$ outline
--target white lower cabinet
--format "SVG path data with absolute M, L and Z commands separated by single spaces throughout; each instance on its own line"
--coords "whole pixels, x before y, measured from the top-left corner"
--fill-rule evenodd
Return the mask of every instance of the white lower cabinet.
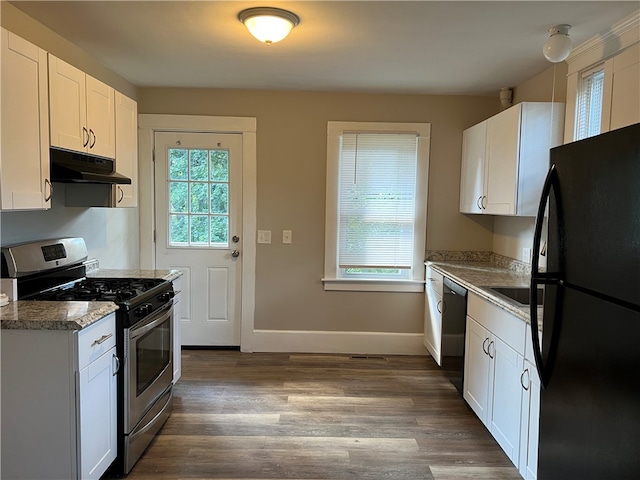
M 519 470 L 521 475 L 527 480 L 535 480 L 537 476 L 540 402 L 540 394 L 541 386 L 534 359 L 530 338 L 530 326 L 527 324 L 527 329 L 525 351 L 525 356 L 521 380 L 522 387 L 524 391 L 523 396 L 521 419 L 521 431 L 520 454 Z
M 119 366 L 115 345 L 115 314 L 109 315 L 81 331 L 55 330 L 3 330 L 1 337 L 2 378 L 1 405 L 2 412 L 1 467 L 3 478 L 20 479 L 99 479 L 117 456 L 117 373 Z
M 437 272 L 432 267 L 428 266 L 426 268 L 425 308 L 424 331 L 424 336 L 423 343 L 438 365 L 442 365 L 441 337 L 442 339 L 442 314 L 444 306 L 443 301 L 443 275 Z
M 525 323 L 521 320 L 474 294 L 469 292 L 465 353 L 465 365 L 463 395 L 470 406 L 482 421 L 514 464 L 518 466 L 520 461 L 521 417 L 524 390 L 521 385 L 521 376 L 523 372 L 525 341 Z

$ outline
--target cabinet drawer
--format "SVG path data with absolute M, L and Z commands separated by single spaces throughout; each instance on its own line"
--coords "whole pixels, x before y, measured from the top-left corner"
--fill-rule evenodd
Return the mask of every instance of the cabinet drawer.
M 493 333 L 509 346 L 524 357 L 525 351 L 526 323 L 520 319 L 512 315 L 487 301 L 472 293 L 469 293 L 468 300 L 468 315 Z
M 426 267 L 426 284 L 427 288 L 430 288 L 441 294 L 443 290 L 443 275 L 435 270 L 431 267 Z
M 88 327 L 78 332 L 78 349 L 79 369 L 83 368 L 90 363 L 112 348 L 116 343 L 115 313 L 111 313 L 99 321 Z

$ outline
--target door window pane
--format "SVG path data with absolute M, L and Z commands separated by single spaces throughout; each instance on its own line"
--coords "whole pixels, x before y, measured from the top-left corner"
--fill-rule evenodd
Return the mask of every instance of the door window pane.
M 221 181 L 228 182 L 228 174 L 229 176 L 228 167 L 228 151 L 224 150 L 216 150 L 211 152 L 211 181 Z
M 229 248 L 229 151 L 222 149 L 169 149 L 169 246 L 185 246 Z
M 190 197 L 191 201 L 191 207 L 190 209 L 191 213 L 208 213 L 208 197 L 209 199 L 208 190 L 208 183 L 201 183 L 191 182 L 191 193 Z
M 169 180 L 186 180 L 188 168 L 187 169 L 188 161 L 188 150 L 182 149 L 169 149 Z
M 212 216 L 211 219 L 211 243 L 217 243 L 228 244 L 228 217 L 224 216 Z
M 208 150 L 190 150 L 190 170 L 189 174 L 190 180 L 208 180 Z
M 208 216 L 200 215 L 194 215 L 190 217 L 190 240 L 192 244 L 209 244 L 209 222 Z
M 188 184 L 187 182 L 170 182 L 170 213 L 187 213 Z
M 211 212 L 218 214 L 224 214 L 228 213 L 228 184 L 211 184 Z

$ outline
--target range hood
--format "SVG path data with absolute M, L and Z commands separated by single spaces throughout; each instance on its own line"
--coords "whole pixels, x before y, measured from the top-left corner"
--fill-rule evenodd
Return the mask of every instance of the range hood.
M 132 184 L 130 179 L 114 171 L 114 160 L 108 158 L 92 156 L 75 152 L 54 148 L 50 148 L 50 173 L 52 182 L 75 183 L 112 184 Z

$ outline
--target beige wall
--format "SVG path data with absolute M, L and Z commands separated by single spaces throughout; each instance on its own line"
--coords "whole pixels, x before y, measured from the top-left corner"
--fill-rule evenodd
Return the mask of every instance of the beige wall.
M 0 4 L 0 22 L 3 27 L 47 51 L 98 79 L 133 99 L 137 99 L 137 92 L 136 87 L 124 78 L 111 70 L 107 67 L 70 42 L 60 36 L 32 18 L 28 16 L 14 6 L 3 0 Z
M 140 88 L 138 97 L 140 114 L 183 114 L 257 117 L 257 227 L 273 231 L 273 244 L 257 246 L 255 327 L 259 329 L 284 330 L 422 332 L 424 295 L 404 293 L 324 292 L 320 278 L 323 274 L 326 149 L 327 121 L 429 122 L 432 126 L 429 191 L 427 248 L 447 250 L 490 250 L 492 242 L 492 219 L 467 216 L 458 213 L 462 130 L 498 112 L 499 99 L 490 97 L 349 94 L 341 93 Z M 282 229 L 293 230 L 293 245 L 281 245 Z
M 566 61 L 555 65 L 551 66 L 541 73 L 517 86 L 514 90 L 514 103 L 530 101 L 535 102 L 549 102 L 553 98 L 557 102 L 566 102 L 567 74 L 568 66 Z M 517 217 L 495 217 L 494 224 L 494 233 L 492 250 L 496 253 L 523 261 L 523 248 L 533 248 L 533 234 L 535 223 L 535 218 Z

